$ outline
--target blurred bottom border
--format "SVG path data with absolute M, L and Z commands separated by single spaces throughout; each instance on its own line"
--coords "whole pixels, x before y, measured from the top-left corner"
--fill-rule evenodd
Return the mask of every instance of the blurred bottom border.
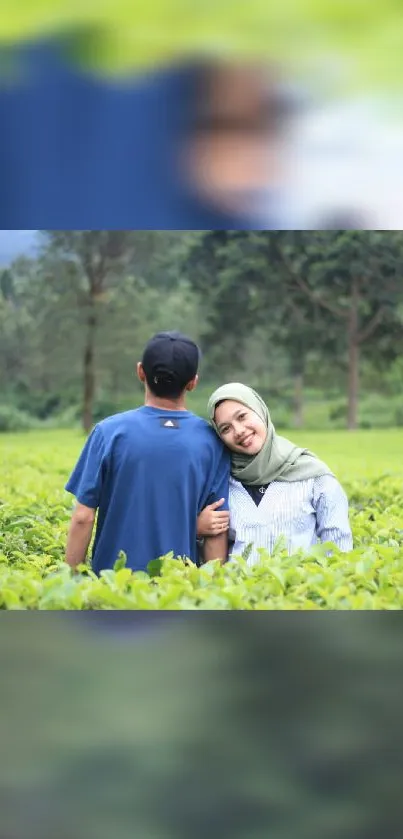
M 150 839 L 205 838 L 207 832 L 222 839 L 265 839 L 269 834 L 286 839 L 323 839 L 344 836 L 362 838 L 401 835 L 403 773 L 401 709 L 403 678 L 401 663 L 401 616 L 395 613 L 117 613 L 7 613 L 3 613 L 0 637 L 2 753 L 0 776 L 1 839 L 91 837 L 124 839 L 137 835 Z

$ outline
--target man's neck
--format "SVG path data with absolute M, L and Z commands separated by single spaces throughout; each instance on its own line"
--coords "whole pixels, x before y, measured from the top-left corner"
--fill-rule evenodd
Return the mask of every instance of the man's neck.
M 160 398 L 153 395 L 147 392 L 145 400 L 145 406 L 164 410 L 173 411 L 186 411 L 185 400 L 183 396 L 182 396 L 175 400 L 166 398 Z

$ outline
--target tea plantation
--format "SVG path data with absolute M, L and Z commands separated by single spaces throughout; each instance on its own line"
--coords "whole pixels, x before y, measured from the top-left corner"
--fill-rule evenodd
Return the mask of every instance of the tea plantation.
M 325 545 L 315 546 L 308 555 L 298 554 L 288 557 L 280 545 L 272 556 L 262 556 L 262 563 L 250 569 L 242 559 L 223 567 L 214 562 L 200 569 L 168 557 L 152 576 L 140 572 L 133 574 L 120 559 L 115 570 L 104 572 L 99 579 L 86 567 L 75 577 L 64 563 L 64 549 L 73 500 L 63 488 L 83 443 L 83 437 L 77 432 L 46 431 L 1 436 L 0 441 L 1 476 L 0 495 L 0 609 L 91 610 L 97 609 L 174 610 L 241 610 L 402 609 L 403 602 L 403 430 L 385 431 L 335 432 L 287 434 L 296 442 L 311 448 L 332 467 L 349 495 L 355 549 L 347 555 L 336 551 L 328 558 Z

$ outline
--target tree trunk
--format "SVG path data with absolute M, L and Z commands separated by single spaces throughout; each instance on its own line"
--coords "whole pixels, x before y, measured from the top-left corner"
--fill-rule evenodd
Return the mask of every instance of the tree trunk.
M 93 411 L 95 392 L 95 340 L 97 321 L 95 303 L 91 298 L 89 302 L 90 308 L 87 320 L 87 334 L 84 352 L 83 387 L 83 427 L 86 433 L 89 434 L 93 424 Z
M 299 429 L 303 427 L 304 417 L 304 412 L 303 410 L 304 406 L 303 395 L 304 381 L 303 372 L 301 371 L 294 374 L 294 427 Z
M 359 304 L 360 300 L 359 281 L 354 277 L 352 283 L 351 306 L 348 324 L 348 421 L 347 426 L 350 431 L 356 430 L 358 422 L 359 371 Z

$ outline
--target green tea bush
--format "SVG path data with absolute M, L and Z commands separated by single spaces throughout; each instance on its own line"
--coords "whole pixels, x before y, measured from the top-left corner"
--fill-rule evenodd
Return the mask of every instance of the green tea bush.
M 383 428 L 392 427 L 398 424 L 397 421 L 402 405 L 402 400 L 400 394 L 394 395 L 389 395 L 386 397 L 382 394 L 366 394 L 360 402 L 359 409 L 359 427 L 364 429 L 367 428 Z
M 260 563 L 250 568 L 243 557 L 236 557 L 224 566 L 215 561 L 200 568 L 169 555 L 150 564 L 149 573 L 132 571 L 125 567 L 125 558 L 121 555 L 113 570 L 103 571 L 99 578 L 85 565 L 74 575 L 64 562 L 66 537 L 73 501 L 62 488 L 84 440 L 80 433 L 50 432 L 10 436 L 4 463 L 0 493 L 0 608 L 11 610 L 244 610 L 403 609 L 403 477 L 399 454 L 403 449 L 403 435 L 399 432 L 382 436 L 382 448 L 379 452 L 379 436 L 371 432 L 322 434 L 300 440 L 327 460 L 340 476 L 350 500 L 350 517 L 354 539 L 354 550 L 345 555 L 330 545 L 316 545 L 306 553 L 300 551 L 289 557 L 280 542 L 271 556 L 262 550 Z M 388 466 L 382 475 L 381 465 Z
M 38 426 L 38 422 L 29 414 L 19 409 L 12 405 L 4 404 L 0 404 L 0 433 L 9 432 L 16 432 L 32 430 Z

